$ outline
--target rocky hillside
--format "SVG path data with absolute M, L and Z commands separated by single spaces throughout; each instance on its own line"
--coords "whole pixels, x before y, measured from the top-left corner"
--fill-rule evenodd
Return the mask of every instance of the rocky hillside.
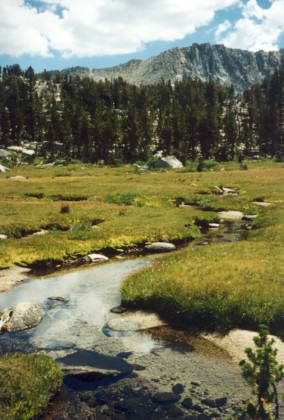
M 158 55 L 145 60 L 131 60 L 125 64 L 103 69 L 96 69 L 90 70 L 86 68 L 77 67 L 63 70 L 62 73 L 84 76 L 89 76 L 96 80 L 111 79 L 121 77 L 130 83 L 139 84 L 153 84 L 158 82 L 163 79 L 172 81 L 181 80 L 185 78 L 207 81 L 211 78 L 215 81 L 229 85 L 233 84 L 237 91 L 241 91 L 249 87 L 253 84 L 261 82 L 265 77 L 270 75 L 277 69 L 284 68 L 284 48 L 278 51 L 268 52 L 260 51 L 255 53 L 243 50 L 226 48 L 224 45 L 194 44 L 192 46 L 183 48 L 176 48 L 168 50 Z

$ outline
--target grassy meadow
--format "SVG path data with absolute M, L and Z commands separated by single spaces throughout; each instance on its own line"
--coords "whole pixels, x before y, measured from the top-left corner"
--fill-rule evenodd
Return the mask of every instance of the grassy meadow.
M 214 171 L 192 172 L 185 168 L 181 170 L 139 173 L 134 166 L 110 167 L 98 167 L 80 164 L 39 168 L 32 166 L 22 166 L 0 175 L 0 234 L 6 234 L 9 239 L 0 241 L 0 269 L 15 264 L 31 265 L 46 261 L 60 262 L 93 252 L 99 252 L 107 249 L 130 248 L 156 240 L 181 241 L 200 237 L 200 232 L 195 224 L 196 220 L 218 221 L 217 210 L 240 210 L 248 214 L 259 214 L 254 224 L 257 228 L 251 232 L 247 241 L 229 244 L 215 244 L 208 247 L 196 247 L 192 245 L 157 261 L 154 266 L 132 276 L 125 281 L 122 291 L 124 303 L 133 306 L 151 307 L 189 322 L 194 321 L 206 326 L 253 326 L 265 320 L 271 325 L 283 325 L 284 315 L 284 253 L 283 249 L 284 233 L 284 164 L 270 161 L 255 161 L 248 164 L 248 170 L 240 170 L 236 163 L 220 164 Z M 220 185 L 233 188 L 240 193 L 236 196 L 218 196 L 215 187 Z M 272 206 L 265 208 L 251 204 L 254 199 L 271 202 Z M 41 229 L 49 230 L 45 235 L 32 235 Z M 20 175 L 27 178 L 20 180 L 9 178 Z M 179 207 L 175 204 L 182 201 L 189 206 Z

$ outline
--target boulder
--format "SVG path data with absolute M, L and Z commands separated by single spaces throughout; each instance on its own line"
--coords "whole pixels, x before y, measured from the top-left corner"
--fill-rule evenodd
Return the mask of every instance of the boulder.
M 101 254 L 89 254 L 87 257 L 90 262 L 92 263 L 96 263 L 105 262 L 109 260 L 109 258 Z
M 153 162 L 152 166 L 153 168 L 162 169 L 176 169 L 181 168 L 184 166 L 183 165 L 176 157 L 172 155 L 173 156 L 157 156 L 155 161 Z
M 154 252 L 164 252 L 173 251 L 177 248 L 176 247 L 174 244 L 166 242 L 155 242 L 145 246 L 145 250 L 147 251 Z
M 7 159 L 11 156 L 11 152 L 7 150 L 3 149 L 0 149 L 0 159 Z
M 44 312 L 40 306 L 36 304 L 30 303 L 20 303 L 13 308 L 5 310 L 0 319 L 0 325 L 2 331 L 14 332 L 21 331 L 32 328 L 36 326 L 40 323 L 44 316 Z
M 21 153 L 28 156 L 32 156 L 35 155 L 35 151 L 21 146 L 12 146 L 8 147 L 8 150 L 15 152 Z
M 223 212 L 219 212 L 218 214 L 220 218 L 220 219 L 224 220 L 233 221 L 239 221 L 243 219 L 244 215 L 242 212 L 238 211 L 221 211 Z
M 4 166 L 5 165 L 0 164 L 0 172 L 4 173 L 8 171 L 10 169 Z

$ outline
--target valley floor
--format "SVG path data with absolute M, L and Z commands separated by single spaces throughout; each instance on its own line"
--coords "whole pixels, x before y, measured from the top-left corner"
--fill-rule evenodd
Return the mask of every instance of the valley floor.
M 154 307 L 157 311 L 185 324 L 211 328 L 247 327 L 254 328 L 264 321 L 274 329 L 283 327 L 284 313 L 283 297 L 284 285 L 284 254 L 283 250 L 284 228 L 284 188 L 283 184 L 284 164 L 267 161 L 250 162 L 248 170 L 239 170 L 236 164 L 228 163 L 220 166 L 219 170 L 199 173 L 185 170 L 137 173 L 136 167 L 128 166 L 112 168 L 87 165 L 53 166 L 38 167 L 22 166 L 0 176 L 0 234 L 4 239 L 0 240 L 0 265 L 2 269 L 18 264 L 30 267 L 62 267 L 67 261 L 75 261 L 89 253 L 98 252 L 108 252 L 113 255 L 126 253 L 142 247 L 148 242 L 159 241 L 185 242 L 201 236 L 199 227 L 219 220 L 218 210 L 239 210 L 245 214 L 256 215 L 248 240 L 235 243 L 215 244 L 208 247 L 194 247 L 190 245 L 174 254 L 158 260 L 154 266 L 138 273 L 126 280 L 123 286 L 122 294 L 124 303 L 130 306 Z M 228 187 L 237 193 L 232 195 L 219 194 L 222 187 Z

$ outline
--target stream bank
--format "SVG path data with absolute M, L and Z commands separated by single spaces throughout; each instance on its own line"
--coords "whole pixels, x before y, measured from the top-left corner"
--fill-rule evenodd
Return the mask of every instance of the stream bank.
M 79 367 L 87 368 L 87 372 L 65 374 L 64 387 L 60 395 L 49 405 L 43 419 L 59 418 L 140 419 L 151 418 L 155 419 L 194 418 L 204 419 L 215 418 L 226 418 L 237 411 L 250 394 L 241 377 L 238 365 L 233 363 L 229 356 L 207 341 L 167 327 L 161 327 L 143 332 L 127 331 L 105 335 L 105 326 L 110 319 L 120 318 L 118 314 L 114 314 L 109 311 L 120 304 L 119 286 L 125 276 L 151 264 L 151 258 L 141 258 L 114 262 L 45 279 L 30 280 L 0 295 L 0 306 L 14 306 L 19 302 L 28 301 L 41 305 L 45 311 L 45 318 L 35 329 L 0 336 L 0 353 L 19 351 L 30 352 L 42 352 L 49 355 L 59 362 L 69 356 L 76 357 L 76 367 L 71 358 L 71 368 Z M 240 239 L 239 229 L 234 230 L 228 228 L 229 239 L 225 232 L 219 231 L 217 235 L 211 230 L 199 245 L 206 246 L 212 241 L 236 240 L 235 235 Z M 90 372 L 90 357 L 94 364 L 95 371 Z M 63 299 L 50 300 L 52 295 Z

